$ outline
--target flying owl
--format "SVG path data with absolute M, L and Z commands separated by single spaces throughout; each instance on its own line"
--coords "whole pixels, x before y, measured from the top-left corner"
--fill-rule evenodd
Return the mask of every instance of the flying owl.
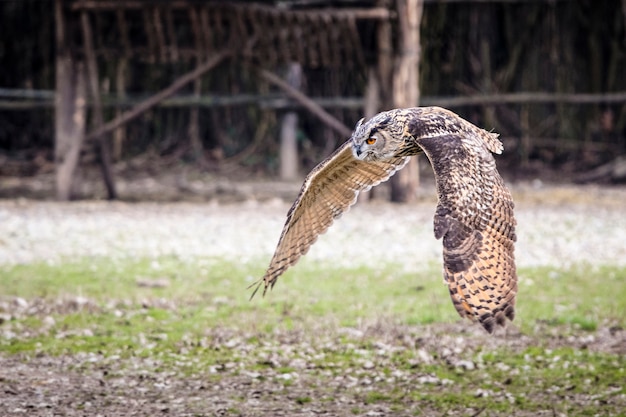
M 320 235 L 356 201 L 358 193 L 389 179 L 393 174 L 404 167 L 411 156 L 424 152 L 430 161 L 435 174 L 438 201 L 434 217 L 434 234 L 437 239 L 443 239 L 443 273 L 453 304 L 460 316 L 479 322 L 489 333 L 493 332 L 496 324 L 504 327 L 506 319 L 513 320 L 517 281 L 514 257 L 515 227 L 512 198 L 496 168 L 492 153 L 501 154 L 503 147 L 496 134 L 481 129 L 452 112 L 438 107 L 418 107 L 381 112 L 366 122 L 362 119 L 357 124 L 351 138 L 312 170 L 306 178 L 298 196 L 290 210 L 276 249 L 266 273 L 258 283 L 252 297 L 264 283 L 264 293 L 277 282 L 278 277 L 303 256 Z

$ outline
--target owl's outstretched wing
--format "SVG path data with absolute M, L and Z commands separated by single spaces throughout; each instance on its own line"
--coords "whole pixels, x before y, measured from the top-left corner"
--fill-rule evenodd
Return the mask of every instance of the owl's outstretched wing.
M 507 318 L 513 321 L 517 281 L 514 258 L 515 224 L 512 198 L 496 168 L 492 152 L 500 153 L 502 147 L 495 134 L 487 132 L 464 121 L 454 134 L 443 134 L 439 136 L 418 138 L 417 142 L 424 150 L 434 169 L 439 200 L 434 219 L 434 230 L 436 239 L 443 238 L 444 278 L 448 285 L 453 304 L 460 315 L 480 322 L 488 332 L 493 332 L 496 324 L 503 326 Z
M 307 252 L 318 236 L 326 231 L 334 221 L 350 208 L 356 201 L 358 193 L 366 190 L 388 179 L 408 162 L 409 157 L 397 157 L 384 162 L 379 161 L 369 162 L 356 159 L 352 153 L 351 142 L 347 141 L 330 156 L 315 167 L 306 178 L 296 200 L 290 209 L 276 249 L 266 273 L 258 283 L 252 295 L 254 296 L 262 284 L 264 284 L 264 295 L 268 288 L 273 286 L 280 275 L 293 265 Z

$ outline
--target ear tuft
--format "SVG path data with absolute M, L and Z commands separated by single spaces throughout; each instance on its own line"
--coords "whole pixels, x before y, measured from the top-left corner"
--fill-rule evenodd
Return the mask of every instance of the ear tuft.
M 361 118 L 356 124 L 354 129 L 355 131 L 359 129 L 365 120 L 365 118 Z

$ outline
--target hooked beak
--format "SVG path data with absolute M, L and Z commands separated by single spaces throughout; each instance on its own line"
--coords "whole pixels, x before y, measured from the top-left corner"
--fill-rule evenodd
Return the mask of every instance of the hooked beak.
M 352 149 L 353 153 L 353 155 L 358 159 L 362 159 L 360 158 L 363 152 L 360 145 L 353 145 Z

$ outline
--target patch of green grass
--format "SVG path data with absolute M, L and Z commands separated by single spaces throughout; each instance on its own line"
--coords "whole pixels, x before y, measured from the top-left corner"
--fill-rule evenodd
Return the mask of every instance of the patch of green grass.
M 389 393 L 376 391 L 371 391 L 366 394 L 366 395 L 364 399 L 365 404 L 372 404 L 384 402 L 387 402 L 392 399 Z
M 441 284 L 440 273 L 436 265 L 424 272 L 413 274 L 406 273 L 393 266 L 384 266 L 376 270 L 365 268 L 333 268 L 326 265 L 318 266 L 306 262 L 281 277 L 276 287 L 264 297 L 258 295 L 250 302 L 252 290 L 246 288 L 263 274 L 263 269 L 216 260 L 182 260 L 171 256 L 155 260 L 114 260 L 98 258 L 88 258 L 57 264 L 40 263 L 0 267 L 3 278 L 4 295 L 31 298 L 86 297 L 100 303 L 122 302 L 140 304 L 163 298 L 176 303 L 203 308 L 208 325 L 224 322 L 236 326 L 251 322 L 250 315 L 254 316 L 255 326 L 277 325 L 288 328 L 313 318 L 334 317 L 341 326 L 355 325 L 359 320 L 384 316 L 399 316 L 414 324 L 428 323 L 437 320 L 456 320 L 456 314 L 450 304 L 445 286 Z M 169 284 L 165 288 L 141 286 L 137 283 L 164 280 Z M 265 259 L 257 264 L 264 265 Z
M 333 325 L 352 326 L 364 321 L 388 316 L 406 324 L 417 325 L 460 320 L 450 302 L 446 286 L 442 284 L 440 265 L 432 265 L 420 272 L 407 272 L 395 265 L 383 265 L 378 268 L 341 268 L 304 261 L 280 278 L 275 288 L 264 297 L 258 296 L 249 302 L 251 290 L 245 288 L 263 274 L 264 261 L 252 264 L 239 264 L 213 259 L 184 260 L 174 257 L 163 257 L 156 259 L 129 259 L 87 258 L 55 264 L 41 263 L 0 267 L 3 294 L 27 299 L 40 298 L 86 297 L 100 304 L 121 303 L 125 305 L 150 305 L 162 299 L 191 308 L 187 312 L 199 320 L 189 323 L 193 327 L 225 325 L 255 330 L 281 328 L 289 330 L 307 323 L 325 320 Z M 589 332 L 606 323 L 626 327 L 626 268 L 577 265 L 567 269 L 543 268 L 522 268 L 520 272 L 516 325 L 530 331 L 538 323 L 560 326 L 566 324 Z M 166 281 L 166 287 L 140 286 L 141 282 Z
M 236 283 L 240 284 L 242 279 L 251 269 L 214 259 L 183 260 L 172 256 L 155 259 L 129 259 L 89 257 L 57 263 L 40 262 L 22 265 L 0 266 L 0 272 L 3 278 L 4 294 L 18 296 L 26 298 L 62 296 L 68 294 L 85 296 L 99 300 L 118 299 L 135 301 L 147 296 L 152 297 L 183 298 L 190 301 L 201 300 L 216 293 L 215 288 L 225 289 Z M 165 287 L 143 287 L 137 284 L 140 280 L 167 280 L 170 284 Z M 202 289 L 195 285 L 208 282 L 214 285 Z
M 250 301 L 247 286 L 263 274 L 264 260 L 253 266 L 212 259 L 184 260 L 172 257 L 156 259 L 122 260 L 91 258 L 56 264 L 41 263 L 0 268 L 2 297 L 23 297 L 31 305 L 52 305 L 52 309 L 2 312 L 15 316 L 0 325 L 10 337 L 0 338 L 0 353 L 23 356 L 96 354 L 115 362 L 141 358 L 154 371 L 172 372 L 185 377 L 201 374 L 208 380 L 224 378 L 250 378 L 260 384 L 278 384 L 284 393 L 306 383 L 315 394 L 296 394 L 291 399 L 301 406 L 324 396 L 348 396 L 357 401 L 350 411 L 359 415 L 380 404 L 399 410 L 417 403 L 416 415 L 428 415 L 428 410 L 440 413 L 472 414 L 485 409 L 484 415 L 511 415 L 521 409 L 531 413 L 548 410 L 568 415 L 595 415 L 600 405 L 609 404 L 613 413 L 623 405 L 626 359 L 620 355 L 575 349 L 566 345 L 550 350 L 541 337 L 546 326 L 563 334 L 593 332 L 602 326 L 626 327 L 626 267 L 576 265 L 567 269 L 543 268 L 521 268 L 515 325 L 536 340 L 536 345 L 524 348 L 506 347 L 462 351 L 459 358 L 476 364 L 474 370 L 461 369 L 436 352 L 429 352 L 434 361 L 425 364 L 412 346 L 378 357 L 376 344 L 365 335 L 337 333 L 340 327 L 357 327 L 362 323 L 397 323 L 415 326 L 459 321 L 436 264 L 412 273 L 390 264 L 375 268 L 338 268 L 304 261 L 281 278 L 273 291 Z M 356 384 L 354 388 L 328 388 L 332 382 L 348 375 L 358 381 L 366 377 L 369 385 Z M 138 282 L 167 281 L 165 288 L 138 285 Z M 90 300 L 87 304 L 73 301 L 78 297 Z M 298 360 L 307 362 L 305 368 L 296 367 Z M 424 375 L 436 382 L 419 381 Z M 364 368 L 366 359 L 376 366 Z M 394 379 L 399 370 L 405 378 Z
M 519 271 L 519 285 L 516 323 L 528 330 L 537 322 L 558 326 L 566 324 L 585 331 L 594 331 L 600 326 L 612 325 L 622 327 L 626 326 L 626 268 L 610 266 L 593 266 L 583 264 L 564 269 L 545 267 L 528 269 L 524 268 Z
M 305 397 L 298 397 L 296 398 L 296 402 L 300 405 L 302 405 L 307 404 L 312 402 L 312 398 L 308 396 L 303 396 Z
M 170 343 L 174 343 L 184 335 L 193 337 L 219 327 L 266 333 L 276 329 L 291 330 L 327 323 L 330 327 L 351 326 L 385 317 L 410 325 L 460 321 L 451 304 L 446 286 L 442 284 L 439 265 L 433 265 L 420 272 L 411 273 L 393 265 L 384 265 L 378 268 L 336 268 L 304 261 L 281 277 L 273 291 L 249 301 L 251 290 L 246 288 L 263 273 L 264 260 L 253 266 L 212 259 L 183 260 L 175 257 L 164 257 L 157 259 L 129 259 L 87 258 L 55 264 L 40 263 L 0 267 L 4 296 L 15 296 L 30 300 L 37 298 L 56 300 L 81 296 L 92 300 L 100 310 L 86 312 L 81 306 L 65 311 L 61 308 L 53 315 L 57 323 L 49 334 L 37 336 L 43 341 L 48 337 L 55 337 L 61 329 L 66 332 L 88 328 L 95 334 L 91 337 L 115 344 L 130 343 L 135 334 L 166 334 Z M 540 268 L 521 268 L 515 325 L 531 333 L 536 325 L 565 326 L 589 332 L 606 325 L 626 327 L 626 268 L 577 265 L 568 269 Z M 39 317 L 28 315 L 18 318 L 21 326 L 37 330 L 43 326 Z M 137 285 L 150 280 L 168 282 L 164 288 Z M 62 340 L 54 345 L 64 345 Z

